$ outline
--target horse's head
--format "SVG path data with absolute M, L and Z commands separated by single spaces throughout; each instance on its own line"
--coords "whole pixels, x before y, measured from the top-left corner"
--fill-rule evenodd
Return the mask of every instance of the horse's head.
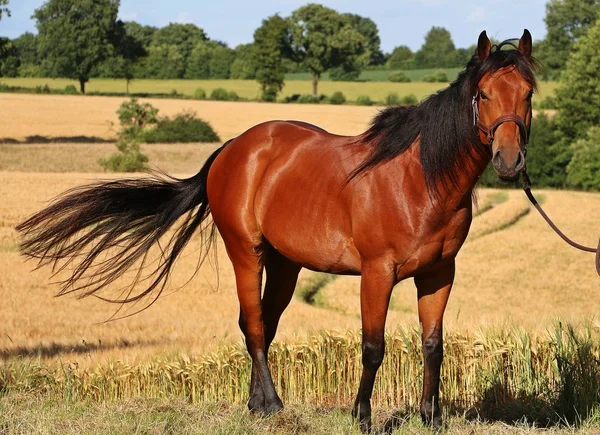
M 515 181 L 525 166 L 525 157 L 532 115 L 532 97 L 535 86 L 531 66 L 535 65 L 531 57 L 532 49 L 532 40 L 530 32 L 526 30 L 509 59 L 492 52 L 492 45 L 485 31 L 480 34 L 478 44 L 478 53 L 482 66 L 482 74 L 473 97 L 473 107 L 474 123 L 478 128 L 481 141 L 489 146 L 492 154 L 492 164 L 499 177 L 506 181 Z M 497 52 L 503 47 L 497 47 Z

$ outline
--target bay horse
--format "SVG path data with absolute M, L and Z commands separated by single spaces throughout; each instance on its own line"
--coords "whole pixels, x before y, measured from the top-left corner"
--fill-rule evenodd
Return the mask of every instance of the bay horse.
M 96 294 L 132 268 L 145 268 L 148 250 L 158 245 L 163 253 L 145 281 L 140 271 L 124 296 L 112 302 L 130 303 L 148 296 L 153 302 L 162 292 L 178 256 L 196 232 L 201 235 L 205 255 L 219 230 L 234 269 L 240 306 L 239 322 L 252 362 L 249 410 L 265 415 L 277 412 L 284 407 L 275 389 L 268 365 L 268 352 L 282 314 L 290 302 L 301 267 L 321 272 L 361 276 L 362 355 L 363 371 L 352 415 L 359 420 L 362 432 L 371 430 L 371 399 L 375 378 L 384 356 L 384 331 L 391 292 L 398 282 L 413 276 L 418 292 L 418 313 L 422 331 L 424 371 L 420 412 L 425 422 L 439 427 L 443 421 L 439 399 L 440 369 L 443 357 L 443 316 L 455 275 L 455 258 L 467 236 L 472 218 L 472 195 L 475 185 L 490 161 L 501 179 L 514 180 L 525 167 L 525 152 L 532 115 L 531 99 L 536 86 L 531 34 L 526 29 L 517 46 L 507 42 L 493 47 L 485 32 L 480 33 L 476 52 L 464 70 L 450 86 L 415 106 L 388 108 L 379 113 L 366 133 L 353 137 L 334 135 L 307 123 L 295 121 L 273 121 L 257 125 L 219 148 L 210 156 L 198 174 L 188 179 L 177 179 L 163 175 L 103 182 L 73 189 L 17 227 L 23 236 L 22 253 L 45 264 L 72 264 L 73 271 L 59 293 L 79 292 L 82 296 Z M 145 282 L 145 290 L 134 292 L 133 283 Z M 266 284 L 262 292 L 262 270 L 266 270 Z M 166 245 L 159 246 L 162 237 L 169 239 Z

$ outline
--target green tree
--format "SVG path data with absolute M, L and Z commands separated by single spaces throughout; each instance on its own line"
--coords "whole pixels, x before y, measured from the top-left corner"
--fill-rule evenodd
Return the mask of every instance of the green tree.
M 231 66 L 231 73 L 230 77 L 233 79 L 240 79 L 247 80 L 256 78 L 256 71 L 257 67 L 256 60 L 256 48 L 254 44 L 243 44 L 235 47 L 235 58 Z
M 254 38 L 256 66 L 256 80 L 261 84 L 262 99 L 266 101 L 274 101 L 283 87 L 286 70 L 283 59 L 290 56 L 290 44 L 289 23 L 284 19 L 276 14 L 262 21 L 261 27 L 256 30 L 254 34 Z
M 547 36 L 539 48 L 538 57 L 544 68 L 543 74 L 548 78 L 557 78 L 565 66 L 575 43 L 581 38 L 596 21 L 600 7 L 600 0 L 551 0 L 547 3 L 545 20 L 547 31 Z
M 412 60 L 414 59 L 414 54 L 410 48 L 406 45 L 402 45 L 395 48 L 391 54 L 387 62 L 387 67 L 390 69 L 408 69 Z
M 385 62 L 385 57 L 381 49 L 381 41 L 379 35 L 379 30 L 375 22 L 369 18 L 354 14 L 345 14 L 341 15 L 366 39 L 366 49 L 370 52 L 369 65 L 383 65 Z
M 185 72 L 185 78 L 190 79 L 210 79 L 210 61 L 213 54 L 214 48 L 210 42 L 203 41 L 198 43 L 191 53 L 187 65 Z
M 317 4 L 309 4 L 298 9 L 291 14 L 291 37 L 293 54 L 296 61 L 303 64 L 313 76 L 313 96 L 318 96 L 318 83 L 322 73 L 330 69 L 342 66 L 348 69 L 351 65 L 355 70 L 369 63 L 370 54 L 367 48 L 367 42 L 364 36 L 352 26 L 350 22 L 336 11 Z
M 146 78 L 167 79 L 176 79 L 183 78 L 185 70 L 185 60 L 183 56 L 176 45 L 151 45 L 148 50 L 148 56 L 144 59 L 143 64 L 144 75 Z
M 125 29 L 127 34 L 136 40 L 140 45 L 146 49 L 151 45 L 155 34 L 159 30 L 155 27 L 142 25 L 134 21 L 128 21 L 124 23 Z
M 231 66 L 235 58 L 235 52 L 224 44 L 220 43 L 214 43 L 214 47 L 212 53 L 209 63 L 210 77 L 212 79 L 228 79 L 230 75 Z
M 415 55 L 415 64 L 417 68 L 433 68 L 452 67 L 456 65 L 456 49 L 451 37 L 450 32 L 444 28 L 434 26 L 426 35 L 424 44 L 421 48 Z
M 7 7 L 9 3 L 9 0 L 0 0 L 0 19 L 2 19 L 3 14 L 7 14 L 5 15 L 10 16 L 10 11 Z
M 571 146 L 572 154 L 572 158 L 567 167 L 567 183 L 569 187 L 580 188 L 586 190 L 600 190 L 600 126 L 595 126 L 588 131 L 587 136 L 574 142 Z
M 193 24 L 184 24 L 172 23 L 167 26 L 159 29 L 153 34 L 152 41 L 152 45 L 159 46 L 175 46 L 183 58 L 184 64 L 185 69 L 191 54 L 195 47 L 200 43 L 209 40 L 203 29 L 200 28 Z
M 600 38 L 600 20 L 574 45 L 571 55 L 562 74 L 560 84 L 556 91 L 557 106 L 559 110 L 556 120 L 564 139 L 564 143 L 571 144 L 577 139 L 584 138 L 591 127 L 600 125 L 600 50 L 598 50 L 598 42 Z
M 34 12 L 34 17 L 37 22 L 39 47 L 39 51 L 45 55 L 44 66 L 47 73 L 53 77 L 64 77 L 79 80 L 81 93 L 85 93 L 85 84 L 89 79 L 91 70 L 109 56 L 117 25 L 117 18 L 120 0 L 49 0 Z

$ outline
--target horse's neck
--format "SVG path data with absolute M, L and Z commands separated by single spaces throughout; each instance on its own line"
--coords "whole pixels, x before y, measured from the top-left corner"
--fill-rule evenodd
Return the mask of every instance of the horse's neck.
M 444 189 L 448 192 L 439 199 L 441 207 L 454 209 L 460 204 L 467 199 L 469 200 L 476 185 L 486 169 L 491 159 L 490 153 L 484 152 L 476 152 L 474 147 L 474 151 L 461 162 L 459 162 L 460 166 L 457 176 L 457 185 L 450 189 Z M 474 146 L 482 146 L 484 145 L 478 144 Z

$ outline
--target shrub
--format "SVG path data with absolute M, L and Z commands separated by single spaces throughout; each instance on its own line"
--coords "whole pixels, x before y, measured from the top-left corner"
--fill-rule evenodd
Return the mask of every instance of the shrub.
M 375 102 L 371 100 L 369 96 L 365 95 L 362 95 L 357 98 L 356 103 L 357 105 L 366 106 L 372 106 L 374 103 Z
M 68 95 L 74 95 L 79 94 L 79 92 L 75 86 L 73 85 L 67 85 L 64 89 L 63 94 Z
M 388 76 L 388 80 L 391 82 L 411 82 L 410 78 L 406 76 L 403 72 L 396 72 L 394 73 L 393 73 Z
M 558 109 L 558 103 L 556 98 L 551 96 L 549 96 L 540 101 L 536 106 L 537 109 L 548 110 L 553 110 Z
M 387 106 L 397 106 L 401 104 L 401 100 L 398 94 L 396 93 L 390 93 L 385 97 L 384 104 Z
M 230 96 L 229 92 L 226 89 L 222 88 L 215 88 L 211 93 L 210 98 L 211 100 L 222 101 L 228 101 Z
M 98 160 L 99 165 L 103 167 L 106 171 L 119 172 L 134 172 L 147 170 L 147 166 L 148 158 L 141 152 L 140 143 L 148 126 L 157 122 L 157 116 L 158 110 L 148 103 L 140 104 L 136 98 L 123 102 L 117 112 L 119 118 L 121 130 L 118 133 L 118 140 L 116 144 L 118 152 L 111 155 L 107 158 L 102 158 Z
M 179 143 L 200 142 L 211 143 L 220 142 L 220 138 L 213 129 L 210 124 L 196 117 L 195 112 L 184 112 L 172 118 L 165 117 L 158 120 L 156 127 L 145 132 L 143 140 L 147 143 Z
M 414 94 L 410 94 L 405 96 L 404 96 L 401 101 L 402 105 L 414 105 L 418 104 L 418 100 L 416 96 Z
M 286 97 L 281 101 L 284 103 L 297 103 L 300 98 L 301 98 L 301 94 L 293 94 L 293 95 Z
M 358 80 L 360 76 L 360 71 L 356 69 L 351 66 L 343 66 L 334 68 L 329 71 L 330 79 L 333 81 L 347 81 L 349 82 Z
M 239 99 L 239 97 L 237 93 L 233 91 L 229 91 L 227 94 L 227 97 L 228 101 L 238 101 Z
M 449 81 L 447 75 L 442 71 L 437 71 L 430 75 L 423 77 L 423 81 L 432 83 L 433 82 L 447 82 Z
M 206 92 L 201 88 L 197 88 L 194 93 L 194 99 L 199 100 L 205 100 L 206 98 Z
M 346 102 L 346 98 L 344 94 L 342 92 L 338 91 L 333 93 L 329 100 L 330 103 L 334 105 L 340 105 L 345 103 Z
M 176 97 L 180 96 L 180 95 L 176 89 L 172 89 L 169 95 L 172 97 Z
M 126 140 L 121 140 L 117 143 L 117 147 L 120 153 L 114 153 L 105 159 L 101 158 L 98 162 L 106 171 L 115 172 L 136 172 L 148 170 L 147 163 L 149 158 L 141 152 L 139 143 L 133 142 Z
M 311 94 L 304 94 L 299 97 L 296 101 L 300 104 L 319 104 L 320 101 L 319 98 L 320 97 L 316 97 Z
M 275 102 L 279 91 L 278 86 L 266 85 L 262 92 L 261 98 L 263 101 L 270 102 Z

